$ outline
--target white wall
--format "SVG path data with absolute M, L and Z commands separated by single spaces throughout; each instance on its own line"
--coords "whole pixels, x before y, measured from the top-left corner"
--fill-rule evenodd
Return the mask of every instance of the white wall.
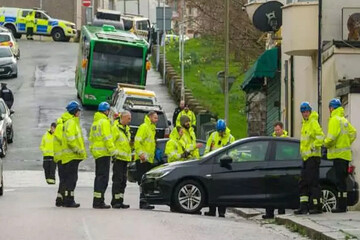
M 139 0 L 140 4 L 140 15 L 142 15 L 145 17 L 149 18 L 151 23 L 155 23 L 156 21 L 156 8 L 158 5 L 158 1 L 156 0 Z M 126 13 L 134 14 L 138 14 L 138 1 L 136 0 L 127 0 L 125 1 L 126 7 Z M 116 0 L 115 9 L 115 10 L 119 11 L 123 13 L 124 11 L 124 0 Z M 161 2 L 161 7 L 163 1 L 159 1 Z

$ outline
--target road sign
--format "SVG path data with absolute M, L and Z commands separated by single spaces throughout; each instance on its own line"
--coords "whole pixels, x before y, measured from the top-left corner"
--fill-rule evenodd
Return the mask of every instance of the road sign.
M 84 7 L 88 7 L 91 6 L 91 0 L 82 0 L 82 4 Z
M 164 18 L 163 7 L 157 7 L 156 10 L 156 22 L 157 28 L 161 31 L 162 31 L 164 27 L 163 28 L 164 22 Z M 165 7 L 165 30 L 167 31 L 171 30 L 172 11 L 173 10 L 169 7 Z

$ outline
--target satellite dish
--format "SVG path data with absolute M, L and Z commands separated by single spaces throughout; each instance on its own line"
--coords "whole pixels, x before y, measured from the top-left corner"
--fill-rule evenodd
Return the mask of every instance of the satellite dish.
M 256 10 L 253 16 L 253 23 L 255 27 L 259 30 L 263 32 L 268 32 L 273 31 L 275 32 L 279 30 L 282 24 L 282 11 L 281 6 L 282 8 L 283 4 L 277 1 L 271 1 L 263 4 Z

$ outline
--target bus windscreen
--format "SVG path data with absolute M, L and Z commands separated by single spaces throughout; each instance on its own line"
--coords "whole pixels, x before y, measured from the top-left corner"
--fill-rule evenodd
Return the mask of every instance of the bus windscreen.
M 123 83 L 141 85 L 144 60 L 143 62 L 143 50 L 142 48 L 126 46 L 126 45 L 96 42 L 94 48 L 92 62 L 90 85 L 95 88 L 112 89 L 117 87 L 117 83 Z

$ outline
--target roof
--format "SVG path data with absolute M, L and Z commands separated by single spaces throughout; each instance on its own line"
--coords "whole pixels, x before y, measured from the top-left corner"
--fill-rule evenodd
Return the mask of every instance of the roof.
M 120 89 L 123 90 L 126 94 L 133 95 L 143 96 L 152 97 L 156 97 L 155 92 L 147 90 L 138 89 L 132 88 L 127 88 L 125 87 Z
M 116 41 L 132 42 L 133 43 L 147 44 L 145 41 L 134 34 L 133 33 L 112 28 L 112 26 L 105 26 L 101 27 L 95 26 L 87 25 L 83 27 L 89 33 L 90 37 L 96 40 L 103 39 L 111 40 Z
M 263 80 L 264 77 L 274 78 L 276 73 L 278 69 L 278 48 L 273 48 L 265 51 L 256 61 L 252 67 L 246 72 L 243 84 L 242 83 L 241 88 L 245 91 L 249 91 L 250 89 L 259 88 L 261 87 Z

